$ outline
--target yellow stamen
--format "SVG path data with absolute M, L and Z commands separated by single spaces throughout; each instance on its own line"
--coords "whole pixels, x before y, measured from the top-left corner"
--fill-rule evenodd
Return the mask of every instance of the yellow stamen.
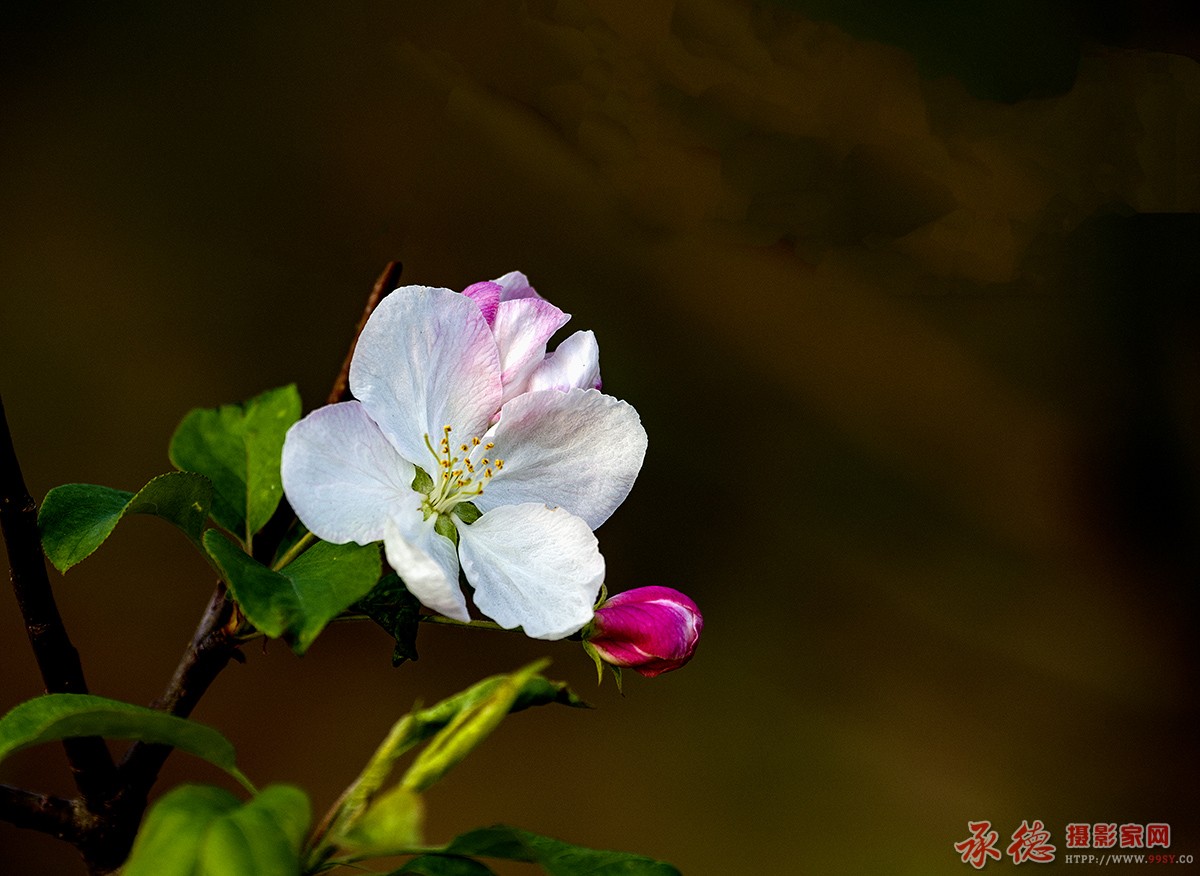
M 422 507 L 426 515 L 447 513 L 457 505 L 472 500 L 482 494 L 486 484 L 503 466 L 503 460 L 484 457 L 477 461 L 470 458 L 473 448 L 483 446 L 486 451 L 494 448 L 494 442 L 484 443 L 480 437 L 471 437 L 468 442 L 457 445 L 461 455 L 456 455 L 451 448 L 449 436 L 453 428 L 448 425 L 443 427 L 443 436 L 439 440 L 439 450 L 435 450 L 429 435 L 425 436 L 426 446 L 437 462 L 441 477 L 435 487 L 431 489 Z

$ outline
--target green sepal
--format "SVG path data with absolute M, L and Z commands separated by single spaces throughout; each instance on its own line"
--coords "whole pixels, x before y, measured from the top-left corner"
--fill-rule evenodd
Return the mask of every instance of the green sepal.
M 141 706 L 87 694 L 53 693 L 23 702 L 0 718 L 0 762 L 12 752 L 37 744 L 84 736 L 96 736 L 169 745 L 206 760 L 230 774 L 249 790 L 254 791 L 253 786 L 237 767 L 233 746 L 220 732 L 207 725 Z
M 481 857 L 535 863 L 552 876 L 680 876 L 680 871 L 672 865 L 637 854 L 586 848 L 503 824 L 471 831 L 456 838 L 437 852 L 424 854 L 387 876 L 416 873 L 428 876 L 450 876 L 471 870 L 439 869 L 430 859 L 444 856 Z
M 471 524 L 477 521 L 482 514 L 474 504 L 470 502 L 462 502 L 455 506 L 452 512 L 467 524 Z
M 379 577 L 382 565 L 377 544 L 359 546 L 354 544 L 336 545 L 319 541 L 280 571 L 268 569 L 214 529 L 204 534 L 204 547 L 247 619 L 260 631 L 271 638 L 286 637 L 296 654 L 303 654 L 330 621 L 372 589 Z
M 457 547 L 459 542 L 459 538 L 456 526 L 451 518 L 449 514 L 438 514 L 435 519 L 434 526 L 434 532 L 448 539 Z
M 136 493 L 91 484 L 68 484 L 54 488 L 45 496 L 38 518 L 44 551 L 55 568 L 64 573 L 96 550 L 108 537 L 126 514 L 142 514 L 156 516 L 173 524 L 198 545 L 212 503 L 213 489 L 211 482 L 201 474 L 176 472 L 155 477 Z
M 424 469 L 419 466 L 414 466 L 415 470 L 415 475 L 411 485 L 413 490 L 423 495 L 428 495 L 433 489 L 435 484 L 432 478 Z
M 185 416 L 172 437 L 169 450 L 170 460 L 178 469 L 202 473 L 212 481 L 214 489 L 212 515 L 216 522 L 248 545 L 253 537 L 270 519 L 283 495 L 280 473 L 281 454 L 286 432 L 300 417 L 301 401 L 295 385 L 288 385 L 259 395 L 240 405 L 228 405 L 211 409 L 194 409 Z
M 593 661 L 597 670 L 598 678 L 597 682 L 598 686 L 602 684 L 604 675 L 604 666 L 606 665 L 601 658 L 597 649 L 589 642 L 585 640 L 582 644 L 584 651 Z
M 399 577 L 393 572 L 384 576 L 368 594 L 351 607 L 350 612 L 365 614 L 392 636 L 395 642 L 392 657 L 392 667 L 397 667 L 408 660 L 417 660 L 419 656 L 416 647 L 416 641 L 420 624 L 420 602 L 407 589 Z
M 122 876 L 297 876 L 300 872 L 300 851 L 313 815 L 307 794 L 294 786 L 274 784 L 244 803 L 223 789 L 204 785 L 181 785 L 165 795 L 150 809 L 138 834 L 128 860 L 122 870 Z

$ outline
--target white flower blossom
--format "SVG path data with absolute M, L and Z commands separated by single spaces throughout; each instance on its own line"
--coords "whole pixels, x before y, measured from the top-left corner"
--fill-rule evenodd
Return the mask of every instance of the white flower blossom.
M 560 639 L 588 623 L 605 572 L 594 532 L 626 497 L 642 464 L 647 438 L 634 408 L 600 392 L 596 347 L 590 332 L 575 333 L 547 357 L 545 342 L 569 317 L 536 295 L 521 274 L 509 274 L 490 284 L 477 284 L 462 295 L 447 289 L 412 286 L 399 288 L 381 302 L 360 335 L 350 369 L 350 387 L 357 400 L 319 408 L 290 429 L 283 449 L 282 476 L 287 497 L 302 522 L 318 537 L 334 543 L 383 541 L 388 561 L 423 605 L 461 621 L 470 617 L 459 583 L 460 562 L 479 610 L 506 628 L 521 626 L 530 637 Z

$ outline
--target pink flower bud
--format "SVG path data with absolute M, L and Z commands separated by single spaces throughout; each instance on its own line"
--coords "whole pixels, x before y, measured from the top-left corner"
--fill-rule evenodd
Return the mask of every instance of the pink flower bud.
M 606 601 L 596 610 L 592 623 L 584 630 L 584 640 L 601 660 L 617 667 L 629 668 L 649 678 L 685 665 L 693 657 L 703 625 L 703 619 L 696 604 L 685 594 L 668 587 L 648 586 L 619 593 Z

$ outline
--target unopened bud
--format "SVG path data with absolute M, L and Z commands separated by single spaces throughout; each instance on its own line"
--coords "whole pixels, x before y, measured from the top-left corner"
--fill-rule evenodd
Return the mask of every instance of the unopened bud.
M 696 604 L 686 595 L 671 588 L 660 586 L 648 586 L 623 592 L 608 599 L 596 609 L 593 620 L 583 631 L 584 646 L 598 659 L 615 667 L 632 669 L 646 677 L 653 677 L 684 665 L 693 657 L 703 625 L 703 619 Z

